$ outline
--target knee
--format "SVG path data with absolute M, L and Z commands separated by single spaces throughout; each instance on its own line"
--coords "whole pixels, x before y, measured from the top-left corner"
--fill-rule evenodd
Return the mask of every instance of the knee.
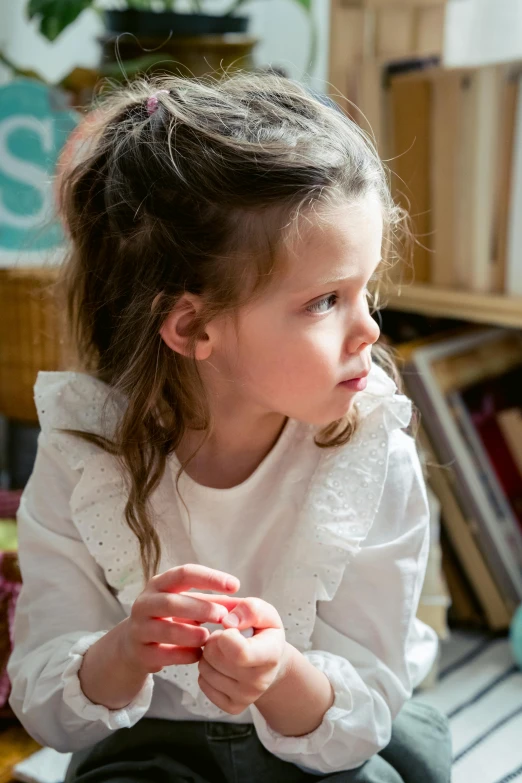
M 450 726 L 447 717 L 434 707 L 426 704 L 418 704 L 418 716 L 425 724 L 430 746 L 430 750 L 427 756 L 426 775 L 423 779 L 424 783 L 449 783 L 451 777 L 452 757 L 452 747 Z
M 450 728 L 448 718 L 436 708 L 430 705 L 420 702 L 416 702 L 415 705 L 417 714 L 433 731 L 449 741 L 451 740 Z
M 393 754 L 393 758 L 401 772 L 403 779 L 409 783 L 449 783 L 451 777 L 452 755 L 450 727 L 447 718 L 436 709 L 426 704 L 414 701 L 406 704 L 398 717 L 396 728 L 396 743 L 392 742 L 385 753 Z

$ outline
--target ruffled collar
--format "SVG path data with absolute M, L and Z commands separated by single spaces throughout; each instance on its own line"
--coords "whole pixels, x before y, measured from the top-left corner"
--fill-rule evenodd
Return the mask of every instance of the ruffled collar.
M 346 568 L 359 551 L 374 521 L 386 481 L 392 431 L 408 426 L 411 416 L 411 403 L 396 391 L 396 386 L 380 367 L 373 365 L 367 389 L 357 395 L 356 404 L 361 422 L 349 444 L 323 451 L 314 475 L 294 533 L 288 540 L 262 598 L 276 606 L 283 621 L 288 641 L 302 652 L 310 648 L 318 601 L 329 601 L 334 597 Z M 71 499 L 72 518 L 93 557 L 103 569 L 107 582 L 117 594 L 120 602 L 128 612 L 144 586 L 137 542 L 124 520 L 125 490 L 113 458 L 93 445 L 56 431 L 54 427 L 93 428 L 94 420 L 108 387 L 90 376 L 74 373 L 40 373 L 35 389 L 42 427 L 68 460 L 71 467 L 82 472 Z M 162 547 L 161 571 L 197 559 L 183 524 L 172 525 L 171 514 L 174 487 L 172 477 L 165 476 L 150 500 L 156 520 L 169 519 L 169 547 Z M 170 666 L 155 675 L 171 681 L 183 690 L 183 705 L 195 715 L 216 719 L 224 714 L 204 696 L 197 683 L 198 672 L 196 666 Z M 81 411 L 80 420 L 72 413 Z

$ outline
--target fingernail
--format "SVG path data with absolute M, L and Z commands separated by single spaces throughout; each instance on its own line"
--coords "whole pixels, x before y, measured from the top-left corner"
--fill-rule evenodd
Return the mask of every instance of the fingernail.
M 239 620 L 238 616 L 232 613 L 229 613 L 225 619 L 227 624 L 228 625 L 232 627 L 238 627 L 240 621 Z

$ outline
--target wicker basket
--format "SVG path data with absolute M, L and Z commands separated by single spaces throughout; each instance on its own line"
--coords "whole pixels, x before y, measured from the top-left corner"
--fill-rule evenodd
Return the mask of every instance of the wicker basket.
M 0 413 L 9 418 L 32 423 L 38 422 L 33 396 L 33 387 L 39 370 L 59 370 L 63 365 L 63 342 L 60 338 L 60 328 L 55 305 L 49 288 L 57 276 L 57 267 L 0 269 Z

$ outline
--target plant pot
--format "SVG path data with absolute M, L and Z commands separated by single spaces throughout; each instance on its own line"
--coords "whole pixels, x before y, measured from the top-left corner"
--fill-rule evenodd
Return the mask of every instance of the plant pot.
M 167 37 L 170 33 L 174 37 L 195 37 L 205 35 L 223 35 L 229 33 L 247 33 L 250 18 L 243 16 L 215 16 L 203 14 L 191 13 L 140 11 L 133 9 L 119 11 L 105 11 L 107 31 L 118 34 L 129 33 L 142 37 Z
M 100 38 L 102 45 L 102 73 L 113 79 L 123 80 L 139 75 L 168 72 L 186 77 L 199 77 L 209 73 L 221 73 L 239 69 L 248 70 L 253 68 L 252 51 L 258 40 L 247 34 L 249 18 L 232 16 L 212 16 L 204 14 L 183 14 L 172 12 L 157 13 L 148 11 L 106 11 L 107 33 Z

